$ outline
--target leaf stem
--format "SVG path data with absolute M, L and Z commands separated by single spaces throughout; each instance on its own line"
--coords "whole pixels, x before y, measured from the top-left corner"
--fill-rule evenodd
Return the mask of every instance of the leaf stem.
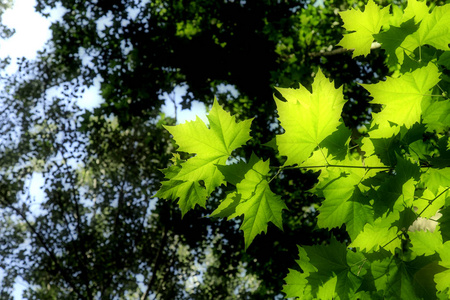
M 367 258 L 363 260 L 363 262 L 359 267 L 359 269 L 357 273 L 357 276 L 359 276 L 362 269 L 362 268 L 367 261 Z
M 398 238 L 400 238 L 401 234 L 398 234 L 398 235 L 382 246 L 380 247 L 383 248 L 384 248 L 388 245 L 394 241 Z
M 448 98 L 448 95 L 446 91 L 441 88 L 439 84 L 436 84 L 436 85 L 440 90 L 442 94 L 442 97 L 447 98 Z
M 269 185 L 282 171 L 284 169 L 282 168 L 283 167 L 279 168 L 277 172 L 268 182 Z
M 442 95 L 427 94 L 421 94 L 424 96 L 436 97 L 447 98 L 446 96 Z
M 328 166 L 329 165 L 330 165 L 324 153 L 323 152 L 321 147 L 319 146 L 321 145 L 317 145 L 321 153 L 324 158 L 324 159 Z
M 387 166 L 384 167 L 380 166 L 362 166 L 342 165 L 329 164 L 327 165 L 323 165 L 303 166 L 281 166 L 276 168 L 285 169 L 305 169 L 326 168 L 330 167 L 332 168 L 336 168 L 365 169 L 371 170 L 372 169 L 391 170 L 396 168 Z M 421 164 L 420 168 L 430 168 L 430 166 L 422 165 Z
M 422 60 L 422 54 L 421 47 L 419 44 L 419 62 L 423 61 Z
M 419 213 L 417 217 L 419 217 L 423 214 L 426 209 L 432 205 L 434 201 L 450 189 L 450 187 L 448 187 L 438 195 L 432 200 L 429 200 L 429 201 L 426 207 Z
M 349 168 L 368 169 L 383 169 L 385 170 L 394 169 L 393 167 L 369 166 L 357 166 L 345 165 L 341 165 L 327 164 L 329 165 L 325 165 L 305 166 L 291 166 L 285 167 L 283 166 L 278 168 L 285 169 L 298 169 L 317 168 L 337 167 L 340 168 Z

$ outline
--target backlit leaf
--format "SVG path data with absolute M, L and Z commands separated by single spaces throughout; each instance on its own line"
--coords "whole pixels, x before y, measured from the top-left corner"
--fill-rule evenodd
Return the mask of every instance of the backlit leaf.
M 173 136 L 179 146 L 178 151 L 185 152 L 196 155 L 176 166 L 176 172 L 173 167 L 166 169 L 166 179 L 170 180 L 163 182 L 161 188 L 154 197 L 163 198 L 173 200 L 179 199 L 178 203 L 182 211 L 183 215 L 197 204 L 204 207 L 205 206 L 206 198 L 214 189 L 224 183 L 224 175 L 218 170 L 218 165 L 224 165 L 231 154 L 233 150 L 245 144 L 250 138 L 250 130 L 251 120 L 247 120 L 242 122 L 236 122 L 235 117 L 224 111 L 217 101 L 214 102 L 213 106 L 208 116 L 209 124 L 209 129 L 201 119 L 197 117 L 195 121 L 188 122 L 174 126 L 166 126 L 166 128 Z
M 421 21 L 419 29 L 415 32 L 406 38 L 400 47 L 411 53 L 418 47 L 425 45 L 430 45 L 441 50 L 450 50 L 449 46 L 450 32 L 450 4 L 447 5 L 435 7 L 432 12 L 425 15 Z M 421 8 L 422 13 L 428 11 L 423 5 Z
M 340 116 L 344 102 L 342 91 L 342 87 L 335 89 L 334 84 L 327 79 L 319 69 L 312 87 L 312 94 L 304 86 L 299 89 L 288 89 L 278 88 L 279 91 L 288 102 L 275 99 L 281 125 L 284 129 L 285 133 L 277 136 L 276 141 L 280 155 L 287 156 L 286 165 L 300 164 L 308 158 L 314 150 L 325 138 L 334 132 L 341 123 Z
M 421 105 L 423 98 L 430 95 L 430 91 L 439 81 L 439 77 L 440 73 L 435 65 L 430 63 L 428 66 L 421 68 L 397 78 L 388 77 L 386 81 L 375 84 L 363 84 L 362 86 L 368 90 L 373 98 L 372 103 L 383 104 L 382 112 L 373 114 L 374 123 L 385 126 L 390 122 L 394 123 L 400 126 L 404 125 L 409 129 L 415 122 L 420 122 L 422 110 Z
M 374 40 L 373 35 L 379 33 L 382 26 L 389 18 L 389 6 L 381 8 L 372 1 L 374 0 L 369 0 L 363 11 L 356 10 L 352 9 L 347 11 L 340 12 L 340 15 L 344 23 L 343 27 L 351 33 L 346 33 L 338 45 L 348 49 L 355 49 L 353 52 L 353 57 L 361 55 L 365 56 L 370 53 L 371 44 Z
M 244 231 L 245 243 L 246 249 L 256 236 L 262 232 L 266 233 L 268 223 L 272 221 L 278 228 L 282 229 L 282 210 L 287 208 L 282 200 L 280 196 L 275 195 L 270 189 L 269 184 L 266 178 L 269 172 L 269 161 L 265 161 L 260 160 L 245 174 L 245 178 L 237 185 L 237 193 L 241 198 L 240 202 L 236 207 L 236 215 L 244 215 L 244 219 L 240 229 Z

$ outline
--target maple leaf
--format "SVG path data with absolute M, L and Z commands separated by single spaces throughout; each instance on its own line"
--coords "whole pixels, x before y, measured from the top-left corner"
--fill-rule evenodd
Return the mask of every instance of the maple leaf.
M 418 30 L 407 37 L 405 39 L 399 47 L 406 50 L 408 53 L 412 53 L 418 47 L 425 45 L 431 45 L 437 49 L 447 51 L 450 49 L 449 45 L 450 31 L 450 4 L 447 5 L 435 7 L 431 13 L 427 13 L 429 9 L 424 5 L 418 6 L 415 9 L 420 12 L 420 18 L 422 18 Z
M 286 295 L 287 298 L 302 297 L 304 294 L 305 287 L 307 286 L 308 282 L 304 273 L 300 273 L 299 271 L 291 269 L 289 269 L 289 271 L 287 275 L 284 279 L 286 283 L 283 287 L 283 291 Z
M 379 33 L 383 24 L 389 19 L 389 6 L 382 9 L 371 0 L 369 0 L 365 8 L 364 12 L 353 9 L 339 13 L 344 23 L 343 27 L 347 30 L 353 32 L 345 34 L 342 40 L 337 44 L 348 49 L 354 49 L 353 53 L 353 57 L 361 55 L 367 56 L 370 53 L 371 45 L 374 40 L 373 35 Z
M 450 206 L 447 206 L 439 211 L 442 215 L 438 220 L 441 234 L 443 241 L 446 242 L 450 240 Z
M 174 200 L 179 198 L 178 203 L 183 217 L 187 211 L 193 208 L 197 204 L 205 208 L 207 196 L 205 188 L 198 183 L 200 182 L 175 180 L 163 182 L 161 187 L 155 195 L 155 197 L 166 199 L 170 199 Z
M 220 171 L 224 176 L 226 181 L 236 186 L 240 182 L 245 178 L 245 175 L 253 166 L 256 163 L 260 160 L 253 152 L 248 163 L 240 159 L 237 163 L 225 165 L 219 165 L 217 166 Z
M 450 168 L 434 169 L 430 168 L 422 175 L 422 179 L 428 189 L 434 194 L 438 194 L 440 188 L 444 188 L 448 186 L 450 182 Z
M 359 189 L 355 189 L 355 190 L 352 196 L 348 201 L 348 208 L 346 212 L 345 227 L 351 239 L 354 239 L 364 228 L 365 224 L 373 222 L 373 209 L 370 205 L 369 199 L 363 196 Z
M 312 263 L 311 263 L 307 253 L 303 247 L 298 246 L 297 245 L 300 259 L 296 260 L 297 264 L 302 269 L 302 273 L 295 270 L 289 270 L 289 272 L 285 279 L 286 284 L 283 287 L 283 291 L 287 297 L 298 297 L 301 299 L 312 299 L 312 295 L 311 286 L 308 282 L 307 278 L 309 277 L 310 273 L 319 271 Z
M 180 162 L 176 169 L 169 168 L 165 170 L 166 178 L 170 181 L 163 182 L 162 186 L 155 196 L 157 197 L 174 200 L 179 199 L 178 203 L 181 209 L 183 215 L 197 204 L 204 207 L 207 196 L 217 187 L 224 183 L 224 177 L 217 166 L 225 164 L 232 151 L 246 143 L 250 138 L 250 130 L 251 120 L 236 122 L 235 117 L 224 111 L 215 99 L 212 109 L 207 117 L 209 121 L 209 129 L 201 119 L 197 117 L 195 121 L 188 122 L 174 126 L 164 126 L 172 135 L 179 146 L 178 151 L 181 151 L 197 155 L 183 162 Z
M 386 257 L 383 259 L 379 259 L 371 262 L 371 269 L 375 284 L 376 290 L 381 291 L 384 299 L 422 299 L 435 298 L 436 290 L 433 285 L 429 286 L 429 282 L 432 281 L 434 275 L 442 270 L 434 261 L 435 257 L 418 257 L 411 261 L 406 262 L 400 259 L 392 257 Z
M 404 60 L 404 49 L 400 47 L 400 46 L 408 36 L 417 31 L 419 25 L 414 22 L 414 19 L 410 19 L 399 26 L 395 26 L 391 25 L 388 31 L 381 32 L 373 36 L 381 43 L 381 48 L 385 49 L 385 50 L 388 55 L 390 64 L 394 65 L 398 63 L 402 64 Z
M 414 200 L 413 204 L 415 209 L 419 213 L 421 213 L 421 217 L 428 218 L 435 216 L 437 212 L 445 203 L 445 201 L 449 194 L 450 194 L 448 190 L 443 188 L 440 188 L 437 195 L 432 193 L 430 189 L 426 189 L 421 196 Z
M 405 49 L 401 46 L 407 37 L 417 31 L 423 18 L 428 14 L 429 9 L 425 1 L 421 2 L 414 0 L 408 0 L 408 4 L 404 12 L 400 11 L 397 16 L 395 14 L 390 20 L 391 25 L 387 31 L 375 35 L 376 40 L 381 43 L 381 47 L 386 50 L 389 57 L 389 62 L 392 64 L 403 63 Z
M 245 144 L 250 138 L 250 130 L 251 120 L 247 120 L 237 123 L 235 117 L 223 110 L 215 99 L 212 109 L 207 117 L 210 123 L 210 128 L 207 127 L 201 119 L 197 117 L 195 121 L 188 122 L 174 126 L 164 126 L 172 135 L 176 142 L 179 146 L 178 151 L 186 152 L 192 154 L 196 154 L 196 156 L 189 159 L 182 165 L 182 170 L 172 179 L 179 180 L 190 180 L 195 181 L 204 180 L 208 195 L 218 186 L 223 183 L 223 176 L 216 165 L 223 165 L 231 154 L 233 150 Z
M 210 217 L 216 218 L 228 218 L 228 220 L 230 220 L 237 216 L 236 213 L 236 208 L 239 204 L 241 199 L 241 196 L 234 191 L 234 192 L 229 193 L 224 200 L 222 200 L 218 207 L 210 214 Z
M 449 284 L 450 280 L 450 241 L 448 241 L 443 244 L 443 246 L 438 249 L 438 252 L 441 259 L 439 263 L 439 265 L 447 269 L 443 271 L 434 275 L 434 281 L 436 282 L 436 286 L 437 290 L 442 292 L 446 294 L 447 298 L 450 297 L 450 288 Z
M 328 149 L 342 149 L 342 141 L 337 143 L 332 143 L 327 139 L 327 143 L 323 142 L 321 146 L 328 146 L 315 151 L 313 155 L 301 165 L 306 168 L 309 166 L 322 166 L 319 178 L 319 182 L 313 190 L 318 196 L 325 198 L 319 209 L 318 222 L 318 227 L 331 229 L 345 224 L 350 237 L 353 238 L 361 231 L 366 223 L 373 221 L 373 209 L 369 202 L 369 199 L 362 193 L 369 188 L 363 185 L 363 181 L 375 176 L 385 166 L 378 160 L 371 158 L 363 160 L 359 156 L 354 157 L 350 154 L 343 151 L 338 151 L 345 154 L 344 158 L 329 154 Z M 345 140 L 346 135 L 342 135 L 341 140 Z
M 405 125 L 408 129 L 415 123 L 420 121 L 422 111 L 421 106 L 423 98 L 430 94 L 430 90 L 438 83 L 440 74 L 437 68 L 434 64 L 430 63 L 425 67 L 421 68 L 397 78 L 388 77 L 386 81 L 375 84 L 361 84 L 368 91 L 373 98 L 372 103 L 380 104 L 384 105 L 382 111 L 373 115 L 373 121 L 381 126 L 389 126 L 389 122 L 394 123 L 400 126 Z
M 183 215 L 197 204 L 205 208 L 207 195 L 205 188 L 201 186 L 199 182 L 189 181 L 173 180 L 174 177 L 180 172 L 182 160 L 180 160 L 179 155 L 175 154 L 173 159 L 174 165 L 173 165 L 161 171 L 165 174 L 165 179 L 169 180 L 162 182 L 161 186 L 157 193 L 153 196 L 160 198 L 173 200 L 180 199 L 178 202 L 180 208 Z
M 296 261 L 304 273 L 292 270 L 285 279 L 286 283 L 283 290 L 289 297 L 298 297 L 301 299 L 312 299 L 313 297 L 319 299 L 331 299 L 338 295 L 343 299 L 347 299 L 355 294 L 356 291 L 361 284 L 361 278 L 357 277 L 352 271 L 347 261 L 349 258 L 353 263 L 355 254 L 348 251 L 346 245 L 338 242 L 333 238 L 329 245 L 311 246 L 298 247 L 300 259 Z
M 401 244 L 401 240 L 397 238 L 398 232 L 398 228 L 395 226 L 390 226 L 394 221 L 398 219 L 398 213 L 396 214 L 389 214 L 388 216 L 384 216 L 377 219 L 372 223 L 367 223 L 364 227 L 363 231 L 354 239 L 350 245 L 350 247 L 355 247 L 368 252 L 378 251 L 381 247 L 382 248 L 394 254 L 395 252 L 395 248 L 400 248 Z
M 325 198 L 319 209 L 320 213 L 318 217 L 318 226 L 321 228 L 327 228 L 331 229 L 335 227 L 339 227 L 345 223 L 348 227 L 347 230 L 352 238 L 361 231 L 366 223 L 373 220 L 373 212 L 368 202 L 357 187 L 365 173 L 365 169 L 348 169 L 344 171 L 343 168 L 333 168 L 329 173 L 329 178 L 323 180 L 316 188 L 317 194 Z
M 255 163 L 251 169 L 245 174 L 245 178 L 237 184 L 237 192 L 240 196 L 240 202 L 235 209 L 235 216 L 244 214 L 244 219 L 240 229 L 244 232 L 245 244 L 246 250 L 255 237 L 262 232 L 266 233 L 268 221 L 273 223 L 282 230 L 282 210 L 287 208 L 281 198 L 273 193 L 270 189 L 269 184 L 266 178 L 269 172 L 269 160 L 265 161 L 260 160 L 259 162 Z
M 335 89 L 334 84 L 327 79 L 323 74 L 321 70 L 319 70 L 312 85 L 312 94 L 303 86 L 298 89 L 294 89 L 276 88 L 287 101 L 283 101 L 275 99 L 281 125 L 284 129 L 286 133 L 276 136 L 276 142 L 280 155 L 287 156 L 286 165 L 300 164 L 308 158 L 314 150 L 325 138 L 334 132 L 341 123 L 340 116 L 344 103 L 342 91 L 342 87 Z
M 450 126 L 450 101 L 446 100 L 442 101 L 437 101 L 433 99 L 429 98 L 430 101 L 423 101 L 422 106 L 423 114 L 422 112 L 423 122 L 425 125 L 426 123 L 427 131 L 431 132 L 435 131 L 439 132 L 445 132 Z
M 412 19 L 414 19 L 415 23 L 418 23 L 423 20 L 428 13 L 429 12 L 429 8 L 427 6 L 426 1 L 408 0 L 407 6 L 402 17 L 402 20 L 405 21 Z
M 425 231 L 419 231 L 409 232 L 408 235 L 410 239 L 412 245 L 411 249 L 417 256 L 424 255 L 428 255 L 426 256 L 432 255 L 438 251 L 443 245 L 443 241 L 440 232 L 436 230 L 435 232 Z

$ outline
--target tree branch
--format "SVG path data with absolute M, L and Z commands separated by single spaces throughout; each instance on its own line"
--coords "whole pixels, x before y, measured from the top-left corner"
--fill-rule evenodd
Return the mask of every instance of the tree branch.
M 156 271 L 158 268 L 160 262 L 160 258 L 162 250 L 166 242 L 167 236 L 167 232 L 166 227 L 164 227 L 161 238 L 161 241 L 156 256 L 152 265 L 152 274 L 147 286 L 145 293 L 142 295 L 141 300 L 143 300 L 147 299 L 148 295 L 156 277 Z
M 341 165 L 327 164 L 329 165 L 325 165 L 305 166 L 292 166 L 284 167 L 282 166 L 278 168 L 283 169 L 307 169 L 326 168 L 336 168 L 363 169 L 377 169 L 386 170 L 395 169 L 392 167 L 387 167 L 389 166 L 384 167 L 380 166 L 359 166 L 345 165 Z
M 318 52 L 314 52 L 307 54 L 311 57 L 331 56 L 354 51 L 354 49 L 338 48 L 330 51 L 326 51 L 322 50 Z M 381 47 L 381 44 L 377 42 L 373 42 L 371 45 L 370 51 Z
M 87 251 L 84 242 L 84 236 L 81 223 L 82 221 L 79 205 L 79 196 L 72 187 L 71 191 L 73 200 L 75 205 L 76 213 L 76 226 L 78 238 L 78 242 L 77 243 L 79 248 L 80 254 L 82 255 L 81 259 L 79 255 L 76 250 L 76 254 L 77 258 L 81 264 L 81 271 L 83 275 L 83 279 L 86 286 L 87 293 L 88 295 L 88 299 L 92 299 L 92 292 L 90 286 L 90 278 L 88 268 L 87 266 L 88 264 L 86 255 Z M 73 188 L 76 184 L 72 174 L 68 169 L 69 179 Z
M 17 213 L 24 221 L 38 240 L 42 245 L 45 250 L 48 254 L 65 281 L 67 282 L 76 294 L 78 294 L 79 299 L 86 299 L 86 297 L 82 295 L 72 280 L 70 276 L 64 269 L 59 262 L 55 254 L 49 247 L 42 236 L 27 219 L 24 213 L 15 207 L 10 203 L 4 199 L 1 199 L 0 201 Z

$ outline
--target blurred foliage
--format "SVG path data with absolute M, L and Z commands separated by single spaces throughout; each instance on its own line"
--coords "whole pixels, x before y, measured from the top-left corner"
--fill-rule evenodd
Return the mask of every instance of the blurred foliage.
M 382 80 L 387 72 L 382 63 L 385 57 L 379 48 L 369 58 L 351 59 L 351 53 L 328 55 L 343 36 L 338 11 L 363 5 L 363 1 L 331 0 L 324 4 L 301 1 L 266 0 L 254 1 L 163 0 L 151 1 L 111 0 L 37 0 L 36 10 L 47 17 L 53 8 L 63 9 L 64 15 L 51 24 L 52 38 L 34 60 L 20 59 L 18 73 L 11 75 L 3 74 L 0 98 L 0 129 L 2 140 L 0 148 L 0 267 L 5 275 L 0 281 L 0 299 L 12 299 L 13 282 L 20 276 L 27 283 L 23 296 L 30 299 L 135 299 L 150 296 L 156 299 L 266 299 L 280 297 L 285 272 L 294 262 L 298 244 L 315 244 L 330 238 L 330 233 L 315 230 L 315 219 L 318 200 L 306 191 L 314 185 L 316 174 L 308 173 L 298 176 L 288 172 L 271 183 L 273 191 L 282 196 L 288 207 L 284 232 L 270 227 L 266 236 L 258 237 L 246 253 L 238 221 L 209 220 L 207 216 L 223 197 L 227 187 L 220 188 L 208 202 L 207 209 L 190 212 L 182 219 L 174 203 L 162 202 L 152 198 L 163 175 L 159 171 L 169 164 L 173 146 L 163 126 L 176 121 L 161 114 L 164 96 L 180 86 L 188 88 L 180 105 L 188 109 L 194 100 L 211 105 L 215 95 L 223 106 L 241 119 L 254 117 L 252 133 L 254 144 L 235 156 L 250 157 L 250 147 L 259 157 L 270 158 L 272 165 L 283 164 L 283 158 L 275 156 L 271 147 L 254 147 L 270 141 L 279 130 L 272 94 L 274 86 L 297 87 L 299 82 L 308 87 L 319 67 L 339 85 L 345 84 L 344 91 L 348 101 L 343 114 L 344 121 L 358 133 L 357 128 L 370 118 L 367 93 L 357 84 Z M 98 79 L 103 103 L 92 111 L 80 109 L 76 104 L 84 89 L 93 85 Z M 43 197 L 34 197 L 30 188 L 32 176 L 43 176 Z M 337 229 L 332 233 L 341 239 L 347 238 Z

